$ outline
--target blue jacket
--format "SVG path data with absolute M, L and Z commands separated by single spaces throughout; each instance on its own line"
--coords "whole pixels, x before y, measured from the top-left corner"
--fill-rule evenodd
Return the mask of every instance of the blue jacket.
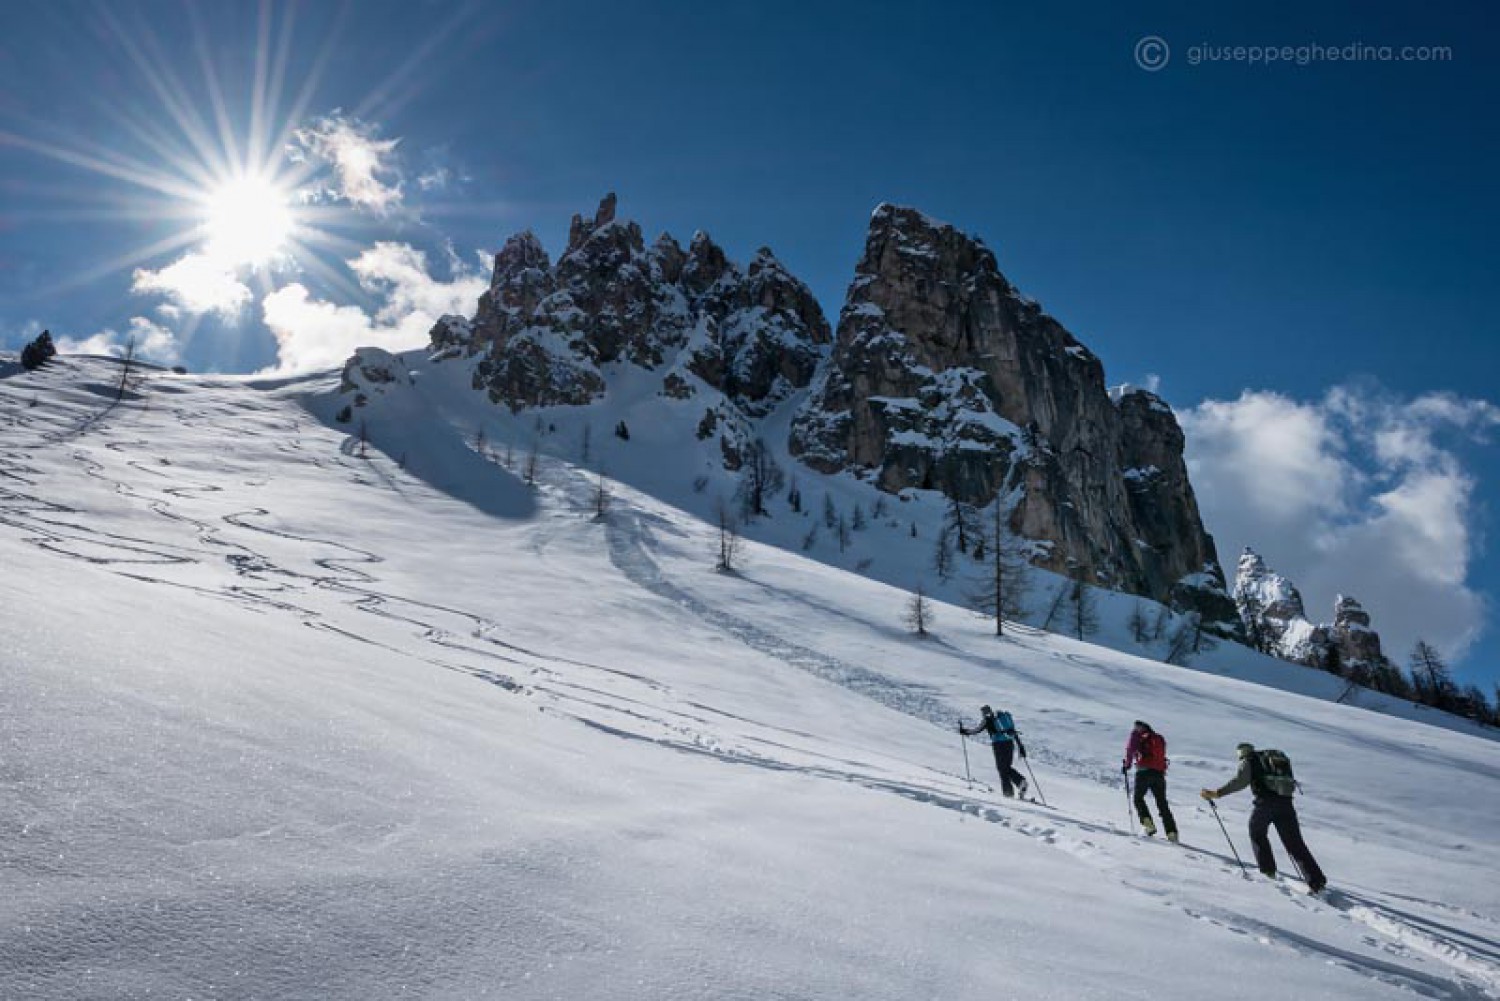
M 960 732 L 967 736 L 988 733 L 992 744 L 1005 744 L 1014 741 L 1019 748 L 1023 747 L 1011 714 L 1005 711 L 1001 711 L 988 719 L 982 719 L 975 728 L 969 729 L 960 724 Z

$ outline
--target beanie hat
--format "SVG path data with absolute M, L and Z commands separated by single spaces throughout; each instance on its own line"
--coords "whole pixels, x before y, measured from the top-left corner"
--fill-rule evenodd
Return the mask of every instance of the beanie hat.
M 1237 751 L 1240 757 L 1244 757 L 1247 756 L 1255 751 L 1254 745 L 1248 742 L 1242 742 L 1237 745 Z

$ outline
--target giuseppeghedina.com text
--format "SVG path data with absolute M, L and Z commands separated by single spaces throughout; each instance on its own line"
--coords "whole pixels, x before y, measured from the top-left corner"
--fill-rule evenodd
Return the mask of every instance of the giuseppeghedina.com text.
M 1311 43 L 1292 45 L 1229 45 L 1202 43 L 1187 46 L 1183 53 L 1186 65 L 1197 66 L 1212 63 L 1243 63 L 1249 65 L 1285 64 L 1298 66 L 1331 63 L 1450 62 L 1453 58 L 1452 46 L 1407 45 L 1403 46 L 1381 45 L 1352 42 L 1343 45 Z

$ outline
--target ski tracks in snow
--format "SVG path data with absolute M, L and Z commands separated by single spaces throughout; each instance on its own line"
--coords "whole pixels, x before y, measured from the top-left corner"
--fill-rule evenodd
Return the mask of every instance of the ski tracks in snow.
M 203 506 L 223 488 L 196 480 L 165 458 L 148 459 L 152 444 L 144 426 L 118 427 L 136 408 L 109 408 L 45 425 L 9 398 L 9 425 L 40 439 L 28 446 L 9 440 L 0 456 L 0 524 L 55 555 L 84 560 L 136 580 L 186 589 L 243 604 L 261 613 L 297 615 L 305 625 L 472 677 L 509 693 L 541 697 L 540 709 L 563 713 L 596 731 L 722 762 L 841 782 L 968 816 L 1072 856 L 1122 885 L 1176 907 L 1189 918 L 1428 998 L 1500 998 L 1500 926 L 1483 914 L 1446 914 L 1443 904 L 1367 891 L 1332 889 L 1321 899 L 1303 897 L 1287 882 L 1253 889 L 1283 895 L 1300 920 L 1285 922 L 1202 902 L 1214 895 L 1193 892 L 1194 883 L 1239 878 L 1231 859 L 1193 846 L 1145 845 L 1111 824 L 1074 818 L 1024 802 L 985 800 L 950 774 L 891 759 L 887 769 L 834 752 L 822 738 L 679 697 L 660 681 L 609 665 L 562 657 L 514 643 L 500 621 L 456 606 L 419 601 L 394 592 L 378 578 L 379 553 L 279 527 L 267 507 L 241 507 L 211 516 L 182 506 Z M 670 581 L 651 554 L 655 541 L 648 514 L 618 499 L 604 523 L 610 561 L 626 579 L 767 657 L 948 732 L 958 713 L 935 692 L 846 661 L 758 626 Z M 113 533 L 90 526 L 79 511 L 39 495 L 38 448 L 65 449 L 80 473 L 193 534 L 192 545 Z M 398 478 L 381 468 L 362 477 L 349 456 L 323 454 L 305 444 L 298 421 L 271 407 L 243 408 L 227 400 L 220 410 L 155 409 L 151 417 L 188 425 L 224 420 L 224 434 L 269 439 L 286 460 L 348 475 L 372 488 L 402 492 Z M 1359 926 L 1363 952 L 1309 934 L 1317 915 Z M 1138 851 L 1175 851 L 1183 860 L 1181 882 L 1166 883 L 1153 866 L 1133 863 Z M 335 603 L 394 628 L 355 629 L 312 597 L 319 592 L 343 599 Z M 576 474 L 560 487 L 569 503 L 586 508 L 593 484 Z M 1099 769 L 1065 759 L 1054 762 L 1076 778 L 1100 781 Z M 554 518 L 534 544 L 544 547 L 565 526 Z M 238 583 L 224 584 L 205 570 L 226 565 Z M 1438 963 L 1450 977 L 1423 971 L 1428 963 Z M 271 550 L 255 543 L 256 538 L 276 541 Z
M 1489 939 L 1349 891 L 1331 890 L 1322 898 L 1310 898 L 1283 883 L 1270 887 L 1303 911 L 1318 912 L 1364 926 L 1379 937 L 1366 936 L 1365 944 L 1399 959 L 1423 958 L 1444 965 L 1454 976 L 1442 978 L 1394 961 L 1381 960 L 1243 912 L 1191 902 L 1191 891 L 1150 884 L 1118 852 L 1121 837 L 1140 842 L 1113 825 L 1055 816 L 1034 820 L 1035 806 L 1010 802 L 1001 807 L 957 792 L 840 768 L 793 763 L 752 753 L 704 746 L 703 742 L 648 737 L 582 717 L 584 724 L 623 738 L 651 741 L 687 753 L 708 755 L 723 761 L 841 781 L 969 815 L 1067 853 L 1133 889 L 1173 904 L 1189 917 L 1262 942 L 1267 946 L 1335 964 L 1358 975 L 1426 997 L 1463 999 L 1500 998 L 1500 939 Z M 948 730 L 957 713 L 933 693 L 773 634 L 744 618 L 713 605 L 669 580 L 649 551 L 654 539 L 643 512 L 617 509 L 606 520 L 611 562 L 633 583 L 676 604 L 740 642 L 786 664 L 861 695 L 885 707 Z M 1186 861 L 1213 869 L 1215 878 L 1237 878 L 1240 872 L 1230 858 L 1187 845 L 1162 844 L 1161 850 L 1179 853 Z M 1089 767 L 1076 777 L 1100 781 L 1105 772 Z

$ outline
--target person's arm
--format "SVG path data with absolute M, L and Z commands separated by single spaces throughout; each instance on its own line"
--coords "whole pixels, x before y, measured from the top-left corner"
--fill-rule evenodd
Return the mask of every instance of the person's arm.
M 976 735 L 982 728 L 970 730 L 965 727 L 960 719 L 958 726 L 959 732 L 964 736 L 969 736 Z
M 1248 757 L 1242 760 L 1236 776 L 1217 790 L 1203 790 L 1204 798 L 1215 799 L 1240 791 L 1251 785 L 1253 777 L 1253 766 L 1251 761 Z
M 1139 733 L 1132 729 L 1126 745 L 1124 758 L 1122 764 L 1122 772 L 1128 772 L 1131 766 L 1135 761 L 1139 753 L 1139 749 L 1140 737 Z

